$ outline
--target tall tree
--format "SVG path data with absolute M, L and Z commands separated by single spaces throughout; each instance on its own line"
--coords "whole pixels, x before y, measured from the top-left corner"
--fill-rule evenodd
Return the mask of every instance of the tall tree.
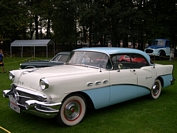
M 75 17 L 76 11 L 74 0 L 72 1 L 73 0 L 67 1 L 59 0 L 55 2 L 55 10 L 54 14 L 53 19 L 52 18 L 53 23 L 52 27 L 54 32 L 56 41 L 62 43 L 72 43 L 76 42 L 76 25 L 76 21 Z

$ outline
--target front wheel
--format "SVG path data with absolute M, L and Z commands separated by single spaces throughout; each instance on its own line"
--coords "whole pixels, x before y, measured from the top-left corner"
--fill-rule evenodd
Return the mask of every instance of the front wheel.
M 159 51 L 159 57 L 160 61 L 162 58 L 163 60 L 166 55 L 164 51 Z
M 81 95 L 72 95 L 68 97 L 64 100 L 64 101 L 60 109 L 60 111 L 57 117 L 57 120 L 60 125 L 65 126 L 73 126 L 77 124 L 82 120 L 85 115 L 86 111 L 86 103 L 84 97 Z
M 153 86 L 152 86 L 151 90 L 151 94 L 150 95 L 152 99 L 156 99 L 159 98 L 159 97 L 161 93 L 162 86 L 160 80 L 158 79 L 156 79 Z

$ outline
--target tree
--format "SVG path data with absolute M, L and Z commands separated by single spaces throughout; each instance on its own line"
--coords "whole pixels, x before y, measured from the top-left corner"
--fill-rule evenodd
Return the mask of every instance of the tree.
M 91 47 L 101 41 L 101 46 L 106 46 L 108 42 L 111 42 L 113 46 L 119 46 L 120 39 L 124 41 L 124 47 L 127 47 L 129 41 L 131 41 L 135 48 L 135 43 L 137 42 L 142 45 L 138 48 L 143 49 L 145 43 L 156 38 L 162 37 L 171 39 L 174 44 L 177 40 L 177 29 L 174 25 L 176 24 L 177 20 L 177 5 L 176 0 L 165 1 L 155 0 L 157 1 L 147 0 L 119 0 L 121 1 L 113 0 L 68 0 L 64 1 L 60 0 L 13 0 L 8 1 L 0 0 L 0 15 L 1 19 L 0 24 L 0 40 L 4 40 L 4 43 L 8 44 L 14 40 L 19 39 L 31 39 L 35 36 L 36 39 L 43 38 L 49 38 L 55 40 L 56 43 L 69 44 L 71 45 L 76 44 L 78 39 L 80 39 L 84 42 L 89 42 L 89 46 Z
M 76 10 L 75 6 L 74 1 L 67 1 L 59 0 L 55 2 L 55 8 L 54 15 L 52 19 L 53 23 L 52 27 L 54 32 L 56 41 L 62 43 L 75 43 L 76 41 L 76 20 L 75 18 Z

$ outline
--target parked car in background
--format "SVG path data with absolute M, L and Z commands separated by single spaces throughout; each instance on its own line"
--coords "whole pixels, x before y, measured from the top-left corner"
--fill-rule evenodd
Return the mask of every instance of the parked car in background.
M 56 65 L 61 65 L 65 62 L 66 62 L 69 57 L 70 53 L 71 52 L 59 52 L 58 54 L 54 56 L 51 60 L 34 60 L 30 61 L 30 60 L 27 62 L 21 63 L 20 66 L 21 69 L 34 68 L 48 67 Z
M 85 115 L 88 108 L 92 107 L 98 109 L 146 95 L 150 95 L 152 99 L 158 99 L 161 93 L 162 89 L 173 84 L 174 83 L 173 70 L 174 69 L 173 65 L 168 65 L 154 64 L 145 52 L 135 49 L 130 48 L 98 47 L 93 48 L 83 48 L 74 50 L 71 52 L 71 56 L 66 64 L 49 67 L 41 68 L 14 70 L 10 71 L 9 77 L 12 81 L 11 88 L 3 91 L 3 96 L 9 98 L 10 104 L 9 103 L 10 108 L 19 113 L 26 112 L 46 118 L 56 118 L 56 119 L 60 125 L 73 126 L 81 122 Z M 122 60 L 126 58 L 126 60 Z
M 167 57 L 165 56 L 169 57 L 170 55 L 170 45 L 171 45 L 169 40 L 167 39 L 154 39 L 152 42 L 152 44 L 146 48 L 145 49 L 144 51 L 149 55 L 151 56 L 160 57 L 158 58 Z

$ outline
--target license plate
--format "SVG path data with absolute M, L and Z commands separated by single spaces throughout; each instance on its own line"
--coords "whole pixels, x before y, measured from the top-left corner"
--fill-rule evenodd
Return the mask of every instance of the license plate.
M 17 102 L 14 98 L 14 97 L 10 95 L 9 97 L 10 103 L 10 108 L 12 109 L 18 113 L 20 113 L 20 109 L 17 104 Z

